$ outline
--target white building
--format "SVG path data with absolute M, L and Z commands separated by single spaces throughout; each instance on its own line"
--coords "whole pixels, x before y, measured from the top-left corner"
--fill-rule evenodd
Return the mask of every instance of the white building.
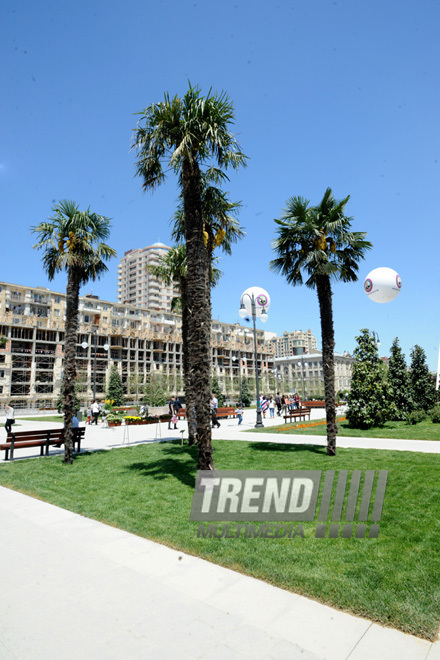
M 287 357 L 275 358 L 274 365 L 279 390 L 286 392 L 297 392 L 302 395 L 324 397 L 324 378 L 322 356 L 322 352 L 317 350 L 312 353 L 307 353 Z M 348 352 L 334 354 L 335 366 L 335 391 L 350 389 L 352 373 L 352 366 L 354 359 Z
M 118 276 L 117 299 L 121 303 L 149 309 L 171 311 L 171 302 L 174 296 L 178 295 L 172 285 L 168 287 L 160 280 L 147 270 L 147 265 L 158 266 L 161 259 L 171 248 L 159 242 L 141 249 L 132 249 L 126 252 L 122 258 L 118 267 Z
M 275 357 L 286 357 L 295 355 L 299 355 L 303 353 L 311 353 L 317 349 L 317 340 L 309 328 L 307 331 L 297 330 L 289 332 L 285 331 L 282 336 L 276 337 L 272 340 Z

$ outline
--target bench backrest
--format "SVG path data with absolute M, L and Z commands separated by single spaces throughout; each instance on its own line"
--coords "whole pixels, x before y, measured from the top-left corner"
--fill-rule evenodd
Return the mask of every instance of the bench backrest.
M 7 434 L 6 442 L 9 443 L 12 441 L 12 437 L 14 436 L 14 442 L 24 441 L 22 442 L 41 440 L 47 440 L 48 436 L 50 441 L 60 441 L 64 440 L 64 428 L 57 428 L 55 429 L 40 429 L 29 431 L 13 431 Z M 85 427 L 79 427 L 74 430 L 74 434 L 82 438 L 85 434 Z

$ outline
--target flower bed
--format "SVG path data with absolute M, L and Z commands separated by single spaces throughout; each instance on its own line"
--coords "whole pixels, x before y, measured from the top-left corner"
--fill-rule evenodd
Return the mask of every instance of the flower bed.
M 286 426 L 284 425 L 276 431 L 283 432 L 287 430 L 291 430 L 303 428 L 309 428 L 319 426 L 326 425 L 326 420 L 320 420 L 322 421 L 304 423 L 300 424 L 295 424 Z M 346 417 L 340 417 L 335 420 L 338 422 L 346 421 Z

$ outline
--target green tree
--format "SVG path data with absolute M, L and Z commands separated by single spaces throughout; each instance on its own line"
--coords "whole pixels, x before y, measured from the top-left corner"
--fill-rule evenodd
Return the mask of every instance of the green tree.
M 426 355 L 424 351 L 419 345 L 415 345 L 411 350 L 410 383 L 411 396 L 414 409 L 426 411 L 433 407 L 437 399 L 434 381 L 429 371 L 426 361 Z
M 278 226 L 274 249 L 278 257 L 270 263 L 271 269 L 284 275 L 289 283 L 294 286 L 305 283 L 308 287 L 316 289 L 320 311 L 327 429 L 327 454 L 336 455 L 336 436 L 337 432 L 336 415 L 334 355 L 334 336 L 331 280 L 349 282 L 357 280 L 358 262 L 365 257 L 365 252 L 372 247 L 371 243 L 365 240 L 366 232 L 350 232 L 352 218 L 345 216 L 345 208 L 350 196 L 338 202 L 334 199 L 331 189 L 327 188 L 323 198 L 318 206 L 309 206 L 309 201 L 301 197 L 290 197 L 281 219 L 275 221 Z
M 218 379 L 216 375 L 215 374 L 212 378 L 211 383 L 211 391 L 216 397 L 218 401 L 218 406 L 223 408 L 224 404 L 224 398 Z
M 110 371 L 108 386 L 108 389 L 106 397 L 108 399 L 112 402 L 114 406 L 120 406 L 124 404 L 124 391 L 120 375 L 117 366 L 113 364 Z
M 252 396 L 250 391 L 248 379 L 244 376 L 242 379 L 242 401 L 241 401 L 244 407 L 248 407 L 251 405 L 252 401 Z
M 110 219 L 87 210 L 82 212 L 73 201 L 62 200 L 52 208 L 52 214 L 47 221 L 31 228 L 32 232 L 38 235 L 39 240 L 33 247 L 44 251 L 42 260 L 44 269 L 49 279 L 53 279 L 57 272 L 67 271 L 66 314 L 64 344 L 64 373 L 63 386 L 64 408 L 64 430 L 65 444 L 64 463 L 73 463 L 73 441 L 72 420 L 74 409 L 74 391 L 76 379 L 76 352 L 78 321 L 78 310 L 80 286 L 101 276 L 108 268 L 105 262 L 115 256 L 116 252 L 104 242 L 110 235 Z
M 151 372 L 147 375 L 144 387 L 144 392 L 143 403 L 148 406 L 153 407 L 166 405 L 166 404 L 170 397 L 168 390 L 167 378 L 163 374 Z
M 376 343 L 368 329 L 362 329 L 361 334 L 356 338 L 358 345 L 353 352 L 355 360 L 352 369 L 351 389 L 348 396 L 348 406 L 346 416 L 349 423 L 353 428 L 365 429 L 383 425 L 386 420 L 394 418 L 395 412 L 392 389 L 387 379 L 387 368 L 379 357 Z
M 407 415 L 412 409 L 411 390 L 410 385 L 409 374 L 403 352 L 399 344 L 397 336 L 393 341 L 390 351 L 390 358 L 388 364 L 388 379 L 392 389 L 393 396 L 393 400 L 395 407 L 395 420 L 405 420 Z
M 164 164 L 178 175 L 183 199 L 187 266 L 188 330 L 189 362 L 190 373 L 197 374 L 197 385 L 194 389 L 194 394 L 199 442 L 199 469 L 213 469 L 213 462 L 210 418 L 207 403 L 209 399 L 211 359 L 211 314 L 209 281 L 206 275 L 210 267 L 211 256 L 203 234 L 205 230 L 202 203 L 202 168 L 206 166 L 212 176 L 216 173 L 221 178 L 223 171 L 229 167 L 237 169 L 244 164 L 246 159 L 230 129 L 234 119 L 233 105 L 225 93 L 218 94 L 210 92 L 203 98 L 199 89 L 191 86 L 182 98 L 165 94 L 164 101 L 149 106 L 140 113 L 141 117 L 135 132 L 134 147 L 137 151 L 136 174 L 142 178 L 144 189 L 154 189 L 165 180 Z

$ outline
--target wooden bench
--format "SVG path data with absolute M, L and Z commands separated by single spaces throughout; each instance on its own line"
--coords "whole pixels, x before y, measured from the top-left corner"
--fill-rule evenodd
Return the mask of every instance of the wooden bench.
M 289 412 L 288 414 L 283 415 L 286 424 L 287 420 L 291 421 L 297 419 L 295 418 L 299 418 L 299 421 L 303 421 L 302 420 L 306 421 L 306 417 L 309 421 L 310 419 L 310 408 L 301 407 L 301 408 L 290 411 Z
M 41 429 L 30 431 L 11 431 L 8 435 L 5 443 L 0 444 L 0 451 L 5 450 L 5 460 L 13 460 L 14 456 L 14 450 L 22 448 L 27 448 L 40 447 L 40 456 L 49 455 L 49 447 L 55 445 L 59 446 L 64 443 L 64 431 L 62 427 L 57 429 Z M 73 429 L 74 436 L 73 441 L 74 450 L 76 449 L 76 453 L 80 452 L 81 441 L 84 437 L 85 433 L 85 427 L 79 427 Z

